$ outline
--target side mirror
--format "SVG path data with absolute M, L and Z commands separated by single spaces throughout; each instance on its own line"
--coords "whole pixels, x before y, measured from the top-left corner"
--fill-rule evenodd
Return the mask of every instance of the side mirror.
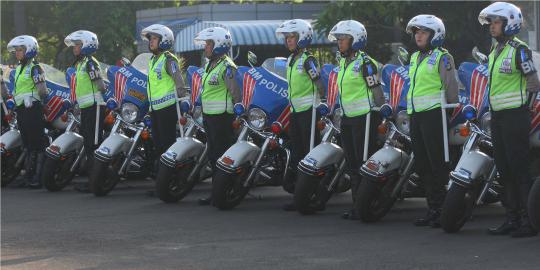
M 401 64 L 403 66 L 408 62 L 409 58 L 409 54 L 407 50 L 403 47 L 399 47 L 398 50 L 399 51 L 398 60 Z
M 393 109 L 392 108 L 389 104 L 385 103 L 380 108 L 380 114 L 383 118 L 387 118 L 391 117 L 393 113 Z
M 70 100 L 68 99 L 64 99 L 63 102 L 62 107 L 67 110 L 67 109 L 71 108 L 72 104 Z
M 239 116 L 243 114 L 245 112 L 245 108 L 243 104 L 241 103 L 236 103 L 233 108 L 233 110 L 235 114 L 235 115 Z
M 320 103 L 318 107 L 317 106 L 317 111 L 319 112 L 321 116 L 325 116 L 329 114 L 330 112 L 328 105 L 325 103 Z
M 474 106 L 469 104 L 469 105 L 464 106 L 461 111 L 461 112 L 465 117 L 467 120 L 471 120 L 476 118 L 477 116 L 477 110 Z
M 122 64 L 127 67 L 128 66 L 132 65 L 131 64 L 131 61 L 125 57 L 122 57 L 121 60 Z
M 488 62 L 488 57 L 484 54 L 480 52 L 476 46 L 472 49 L 472 55 L 475 60 L 480 64 L 484 64 Z
M 188 112 L 191 106 L 190 102 L 187 100 L 182 100 L 180 104 L 180 110 L 183 114 L 184 113 Z
M 248 51 L 247 60 L 248 58 L 248 62 L 252 68 L 253 67 L 257 64 L 257 58 L 256 54 L 251 51 Z
M 106 103 L 107 108 L 110 110 L 114 110 L 118 107 L 118 103 L 113 98 L 109 98 Z

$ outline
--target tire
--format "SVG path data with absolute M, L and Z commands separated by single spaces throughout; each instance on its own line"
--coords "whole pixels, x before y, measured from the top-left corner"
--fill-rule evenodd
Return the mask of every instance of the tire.
M 89 185 L 90 189 L 96 197 L 106 196 L 116 185 L 120 179 L 118 172 L 122 163 L 123 159 L 117 157 L 113 158 L 111 162 L 105 162 L 95 159 L 93 161 L 92 171 L 90 172 L 89 179 Z
M 21 153 L 19 152 L 17 153 L 13 153 L 9 156 L 2 155 L 1 158 L 0 162 L 1 166 L 0 168 L 1 172 L 1 187 L 5 187 L 9 184 L 19 175 L 22 168 L 22 166 L 19 166 L 19 168 L 16 168 L 15 165 Z
M 540 180 L 536 180 L 531 189 L 529 194 L 528 203 L 528 212 L 530 221 L 532 226 L 533 226 L 538 230 L 540 230 Z
M 470 192 L 465 188 L 456 184 L 453 184 L 447 193 L 445 199 L 443 203 L 440 220 L 441 226 L 445 232 L 450 233 L 454 233 L 459 231 L 464 225 L 471 215 L 474 204 L 475 199 L 470 196 Z
M 212 179 L 212 199 L 213 205 L 217 208 L 221 210 L 228 210 L 233 208 L 240 204 L 240 203 L 248 192 L 249 188 L 243 187 L 243 181 L 249 172 L 249 169 L 244 170 L 240 175 L 236 174 L 229 174 L 218 168 L 217 167 Z
M 294 196 L 294 202 L 298 212 L 304 215 L 314 214 L 316 211 L 313 204 L 317 191 L 320 181 L 317 177 L 298 172 L 297 181 L 295 185 Z
M 69 156 L 69 157 L 62 161 L 51 158 L 47 156 L 44 163 L 43 168 L 42 177 L 42 181 L 47 190 L 53 192 L 59 191 L 66 187 L 74 178 L 75 174 L 70 171 L 71 167 L 75 161 L 77 155 L 73 154 Z
M 359 186 L 355 196 L 354 209 L 362 221 L 366 223 L 376 222 L 383 218 L 390 210 L 394 204 L 397 198 L 389 196 L 390 193 L 394 188 L 397 181 L 392 181 L 390 180 L 383 184 L 375 181 L 377 180 L 364 177 Z
M 181 200 L 192 190 L 196 183 L 199 177 L 194 177 L 191 182 L 187 182 L 188 177 L 192 171 L 193 167 L 193 164 L 182 168 L 174 169 L 160 162 L 160 166 L 157 174 L 156 181 L 156 191 L 158 196 L 163 202 L 168 203 L 175 203 Z

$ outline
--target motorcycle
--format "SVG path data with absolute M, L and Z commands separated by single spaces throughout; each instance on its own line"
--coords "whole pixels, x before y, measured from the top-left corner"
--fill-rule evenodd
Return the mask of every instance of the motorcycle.
M 126 62 L 124 67 L 110 67 L 107 72 L 114 97 L 107 100 L 107 108 L 112 111 L 106 118 L 106 123 L 112 123 L 112 128 L 109 135 L 94 152 L 93 168 L 89 175 L 89 187 L 95 196 L 104 196 L 112 191 L 121 178 L 133 174 L 148 173 L 152 167 L 152 145 L 150 129 L 151 123 L 150 117 L 146 116 L 149 106 L 146 89 L 147 79 L 147 67 L 151 54 L 145 53 L 137 56 L 132 64 Z
M 237 79 L 243 90 L 243 102 L 234 105 L 234 113 L 238 116 L 233 124 L 237 129 L 241 128 L 237 142 L 233 145 L 218 159 L 212 182 L 212 195 L 213 205 L 221 210 L 232 209 L 240 203 L 252 187 L 264 185 L 275 186 L 281 186 L 286 178 L 290 159 L 290 154 L 287 137 L 284 131 L 288 128 L 290 109 L 287 97 L 286 64 L 286 58 L 267 58 L 260 67 L 254 67 L 254 55 L 250 54 L 248 58 L 252 67 L 239 67 Z M 283 186 L 289 192 L 293 191 Z
M 444 201 L 441 214 L 441 225 L 444 231 L 450 233 L 458 232 L 471 217 L 474 209 L 477 205 L 498 202 L 503 191 L 503 187 L 498 181 L 498 176 L 493 154 L 493 149 L 490 124 L 491 118 L 487 87 L 488 76 L 487 57 L 478 52 L 476 47 L 473 51 L 473 56 L 480 64 L 464 63 L 460 66 L 459 73 L 460 80 L 465 84 L 470 92 L 470 102 L 461 110 L 467 121 L 460 129 L 459 133 L 468 138 L 459 161 L 455 168 L 450 174 L 450 182 L 447 194 Z M 540 146 L 540 127 L 540 105 L 537 99 L 531 127 L 530 137 L 531 153 Z
M 65 99 L 63 106 L 66 111 L 65 113 L 68 120 L 64 133 L 55 139 L 46 150 L 46 154 L 42 177 L 42 181 L 47 190 L 52 192 L 61 190 L 71 183 L 79 168 L 84 168 L 86 161 L 86 151 L 83 144 L 84 138 L 79 134 L 80 120 L 80 111 L 77 104 L 72 105 L 76 100 L 74 88 L 75 82 L 75 69 L 71 67 L 66 71 L 66 80 L 69 84 L 71 89 L 71 94 L 69 99 Z M 105 100 L 112 97 L 112 91 L 107 91 L 103 96 Z M 108 86 L 109 82 L 105 79 L 104 83 Z
M 327 202 L 334 193 L 343 192 L 347 191 L 350 187 L 350 177 L 344 172 L 346 165 L 343 149 L 339 146 L 340 123 L 343 113 L 341 108 L 339 108 L 338 98 L 339 92 L 337 86 L 337 74 L 340 68 L 329 65 L 324 65 L 322 69 L 321 76 L 326 87 L 327 96 L 327 103 L 319 105 L 318 110 L 321 118 L 317 124 L 322 136 L 321 143 L 315 147 L 299 162 L 298 167 L 297 179 L 295 184 L 294 195 L 294 201 L 298 212 L 302 214 L 313 214 L 318 210 L 322 210 Z
M 414 169 L 415 158 L 412 149 L 412 144 L 409 132 L 409 126 L 410 120 L 406 110 L 407 102 L 406 98 L 410 85 L 410 79 L 408 73 L 408 66 L 398 66 L 387 64 L 382 69 L 383 92 L 388 103 L 381 106 L 380 113 L 384 121 L 377 127 L 379 134 L 386 136 L 384 146 L 371 156 L 360 168 L 362 180 L 355 195 L 354 209 L 363 222 L 376 222 L 385 216 L 393 206 L 397 199 L 412 197 L 423 197 L 425 193 L 422 181 Z M 448 142 L 453 148 L 464 141 L 453 131 L 463 120 L 454 112 L 450 121 L 450 129 L 448 137 Z M 409 57 L 405 49 L 400 48 L 400 62 Z M 458 105 L 443 104 L 445 109 Z M 461 101 L 463 98 L 463 91 L 459 91 Z
M 183 137 L 177 138 L 176 142 L 164 153 L 160 156 L 160 165 L 156 179 L 156 191 L 158 196 L 163 202 L 172 203 L 180 201 L 192 190 L 196 183 L 206 178 L 210 169 L 208 166 L 206 135 L 203 125 L 202 118 L 202 112 L 199 95 L 201 91 L 201 80 L 204 70 L 194 66 L 189 66 L 187 72 L 188 81 L 191 86 L 191 103 L 181 102 L 181 111 L 184 116 L 179 119 L 185 130 Z M 190 104 L 194 105 L 192 108 Z
M 9 129 L 1 134 L 0 141 L 1 163 L 2 179 L 1 184 L 3 188 L 10 183 L 20 174 L 25 163 L 27 152 L 23 144 L 21 134 L 17 127 L 15 104 L 11 97 L 6 102 L 2 104 L 2 109 L 5 114 L 5 120 L 9 125 Z M 46 85 L 48 93 L 45 105 L 49 109 L 45 111 L 44 116 L 46 123 L 46 136 L 43 140 L 50 144 L 60 131 L 65 129 L 67 125 L 67 119 L 65 115 L 66 108 L 63 105 L 63 100 L 69 97 L 70 91 L 64 80 L 64 73 L 46 64 L 39 64 L 44 69 L 46 76 Z M 1 66 L 7 71 L 3 74 L 9 74 L 9 78 L 5 80 L 10 97 L 13 95 L 14 86 L 15 70 L 9 71 L 7 67 Z

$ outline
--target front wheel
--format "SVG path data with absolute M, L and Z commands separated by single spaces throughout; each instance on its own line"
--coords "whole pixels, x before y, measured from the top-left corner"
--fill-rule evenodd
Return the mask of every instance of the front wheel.
M 531 189 L 529 194 L 528 205 L 528 211 L 529 217 L 531 224 L 532 225 L 538 230 L 540 230 L 540 180 L 536 180 Z
M 228 210 L 233 208 L 240 204 L 240 203 L 248 192 L 249 188 L 243 186 L 245 178 L 249 172 L 249 170 L 242 170 L 242 172 L 238 174 L 229 174 L 218 168 L 216 168 L 215 172 L 212 179 L 212 197 L 213 205 L 221 210 Z
M 73 180 L 75 173 L 70 170 L 76 158 L 74 153 L 64 160 L 53 159 L 47 156 L 43 165 L 42 180 L 44 185 L 49 191 L 53 192 L 62 190 L 65 187 Z
M 158 196 L 163 202 L 170 203 L 174 203 L 179 201 L 183 199 L 193 188 L 199 177 L 194 177 L 188 182 L 188 177 L 194 168 L 193 164 L 185 167 L 175 169 L 161 163 L 156 179 L 156 191 Z
M 96 196 L 104 196 L 108 194 L 116 185 L 120 179 L 118 172 L 122 163 L 122 159 L 118 157 L 113 158 L 111 162 L 105 162 L 95 159 L 93 161 L 93 165 L 92 170 L 89 177 L 89 185 L 90 189 L 94 194 Z
M 471 197 L 471 193 L 465 188 L 456 184 L 453 184 L 447 193 L 443 204 L 440 218 L 441 226 L 445 232 L 449 233 L 453 233 L 457 232 L 461 229 L 472 214 L 472 210 L 474 206 L 475 198 Z
M 377 180 L 364 177 L 361 182 L 357 190 L 355 195 L 354 210 L 357 211 L 358 215 L 363 222 L 369 223 L 378 221 L 388 213 L 396 201 L 397 197 L 392 197 L 391 193 L 394 188 L 397 181 L 390 181 L 383 183 L 375 182 Z

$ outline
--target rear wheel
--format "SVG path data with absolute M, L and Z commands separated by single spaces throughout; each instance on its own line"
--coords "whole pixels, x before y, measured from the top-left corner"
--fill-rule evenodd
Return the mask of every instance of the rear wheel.
M 193 170 L 194 164 L 189 165 L 184 167 L 175 169 L 161 163 L 156 179 L 156 191 L 160 199 L 164 202 L 169 203 L 173 203 L 177 202 L 181 200 L 192 190 L 198 179 L 198 177 L 194 177 L 188 182 L 188 177 Z
M 472 215 L 472 210 L 474 206 L 475 199 L 467 189 L 463 187 L 456 184 L 453 184 L 447 193 L 442 207 L 441 215 L 440 219 L 441 225 L 444 231 L 448 233 L 454 233 L 459 231 L 463 227 L 466 222 Z
M 240 204 L 240 203 L 248 192 L 250 187 L 244 187 L 243 184 L 245 178 L 249 172 L 249 170 L 244 170 L 239 174 L 230 174 L 216 167 L 213 177 L 212 182 L 212 197 L 213 205 L 221 210 L 228 210 L 233 208 Z
M 64 160 L 53 159 L 47 156 L 44 163 L 43 167 L 42 180 L 44 185 L 48 190 L 53 192 L 62 190 L 65 187 L 73 180 L 75 173 L 70 171 L 71 167 L 73 164 L 76 158 L 74 153 L 68 157 Z

